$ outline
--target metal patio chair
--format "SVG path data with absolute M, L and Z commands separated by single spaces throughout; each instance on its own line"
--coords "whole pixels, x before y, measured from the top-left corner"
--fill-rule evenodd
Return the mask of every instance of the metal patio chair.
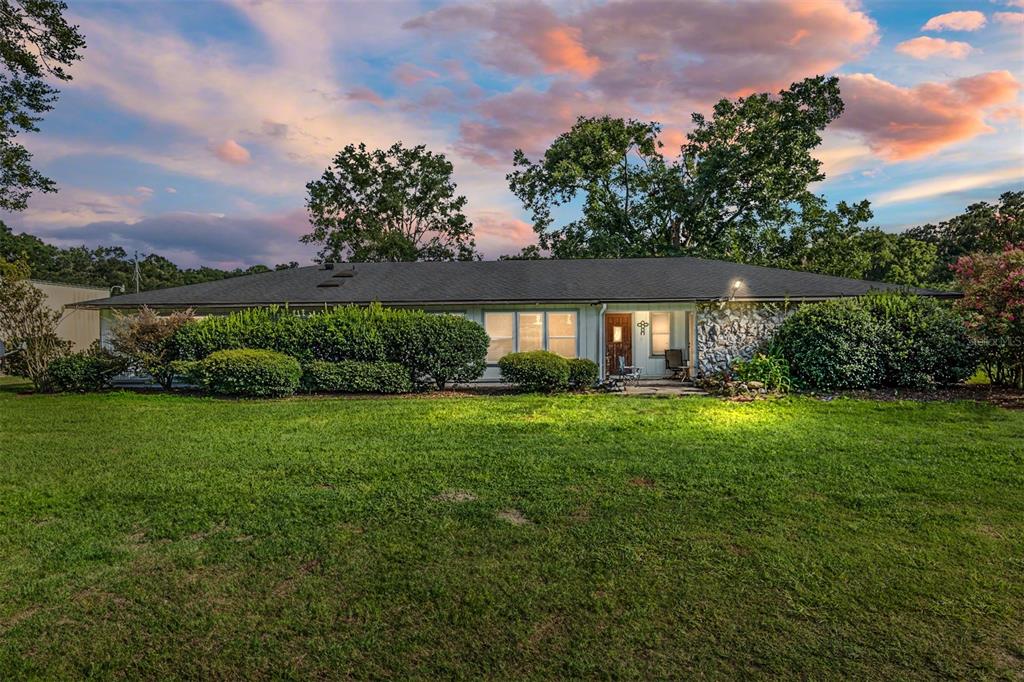
M 640 367 L 631 366 L 625 365 L 625 358 L 621 356 L 618 359 L 618 372 L 616 376 L 625 386 L 632 382 L 635 386 L 639 386 L 642 371 Z
M 683 380 L 689 378 L 689 366 L 684 357 L 683 349 L 666 349 L 665 356 L 666 369 L 672 372 L 671 379 Z

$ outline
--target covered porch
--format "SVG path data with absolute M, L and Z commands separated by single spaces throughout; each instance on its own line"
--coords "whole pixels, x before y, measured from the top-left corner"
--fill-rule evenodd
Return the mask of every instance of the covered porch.
M 696 307 L 694 303 L 670 303 L 608 304 L 602 306 L 598 328 L 598 347 L 602 378 L 606 379 L 619 374 L 622 368 L 626 368 L 641 382 L 669 382 L 678 384 L 678 380 L 692 378 L 696 364 L 695 326 L 696 322 Z M 682 369 L 666 361 L 666 352 L 677 351 L 676 355 L 682 360 Z

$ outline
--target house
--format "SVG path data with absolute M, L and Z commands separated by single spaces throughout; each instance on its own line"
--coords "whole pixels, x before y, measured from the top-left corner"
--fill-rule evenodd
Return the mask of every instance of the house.
M 377 302 L 387 306 L 420 308 L 432 312 L 463 315 L 483 325 L 491 339 L 484 382 L 499 380 L 497 361 L 508 352 L 545 349 L 570 357 L 585 357 L 600 363 L 603 375 L 618 368 L 619 360 L 642 369 L 644 377 L 666 376 L 665 349 L 680 349 L 698 375 L 726 367 L 737 357 L 747 357 L 797 305 L 834 298 L 862 295 L 871 291 L 901 289 L 894 285 L 695 258 L 664 258 L 384 263 L 342 263 L 296 268 L 78 303 L 79 308 L 100 310 L 102 334 L 107 334 L 114 309 L 133 310 L 145 305 L 160 311 L 192 308 L 200 315 L 224 314 L 241 308 L 282 305 L 299 312 L 341 305 Z M 953 297 L 949 292 L 913 290 L 921 295 Z
M 100 311 L 91 307 L 76 308 L 75 304 L 87 301 L 93 301 L 97 296 L 109 295 L 109 289 L 105 287 L 95 287 L 83 285 L 74 285 L 29 279 L 29 283 L 45 295 L 44 304 L 47 308 L 59 312 L 61 316 L 55 331 L 60 338 L 70 342 L 74 350 L 84 350 L 100 338 Z M 0 359 L 10 352 L 17 352 L 15 348 L 8 349 L 0 339 Z
M 100 338 L 100 314 L 97 310 L 85 308 L 75 308 L 73 304 L 94 299 L 98 296 L 109 295 L 109 289 L 105 287 L 97 287 L 82 285 L 73 285 L 36 280 L 28 280 L 31 284 L 45 294 L 47 307 L 61 312 L 62 316 L 56 331 L 61 338 L 71 342 L 75 350 L 84 350 Z

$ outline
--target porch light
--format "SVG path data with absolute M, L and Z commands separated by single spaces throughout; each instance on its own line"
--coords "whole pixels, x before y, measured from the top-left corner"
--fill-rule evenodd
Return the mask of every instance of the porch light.
M 733 282 L 732 291 L 730 295 L 729 300 L 733 299 L 740 288 L 743 284 L 742 280 L 738 279 Z

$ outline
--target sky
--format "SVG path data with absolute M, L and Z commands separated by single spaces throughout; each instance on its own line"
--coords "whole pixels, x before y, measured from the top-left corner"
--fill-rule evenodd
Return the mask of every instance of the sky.
M 953 216 L 970 204 L 1024 185 L 1024 0 L 863 0 L 687 0 L 460 2 L 88 2 L 70 0 L 70 15 L 89 45 L 39 133 L 22 137 L 40 169 L 59 184 L 59 193 L 34 196 L 24 213 L 0 216 L 9 226 L 60 245 L 107 245 L 163 255 L 183 266 L 231 267 L 311 260 L 317 250 L 298 241 L 308 230 L 305 184 L 321 175 L 335 153 L 351 142 L 385 149 L 393 143 L 421 144 L 449 156 L 484 258 L 492 259 L 536 241 L 531 226 L 505 180 L 516 147 L 534 159 L 579 116 L 609 114 L 661 122 L 666 154 L 677 153 L 694 111 L 707 112 L 719 98 L 779 90 L 815 74 L 838 75 L 846 108 L 816 151 L 828 178 L 814 187 L 831 201 L 870 199 L 878 225 L 891 232 Z

